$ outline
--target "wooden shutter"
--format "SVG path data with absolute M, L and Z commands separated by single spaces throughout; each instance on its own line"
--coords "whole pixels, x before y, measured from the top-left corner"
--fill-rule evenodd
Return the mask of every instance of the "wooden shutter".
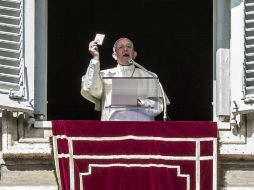
M 34 111 L 34 74 L 35 58 L 34 54 L 35 44 L 35 13 L 34 9 L 35 5 L 35 0 L 0 0 L 0 109 L 7 109 L 17 111 Z
M 244 3 L 244 9 L 245 9 L 244 13 L 245 13 L 244 17 L 245 29 L 244 27 L 245 33 L 245 41 L 244 60 L 244 76 L 243 81 L 244 83 L 243 88 L 244 96 L 244 100 L 246 103 L 253 102 L 254 100 L 254 0 L 245 0 Z
M 20 99 L 20 98 L 24 97 L 25 90 L 24 77 L 24 69 L 23 46 L 23 0 L 0 0 L 0 93 L 8 93 L 10 98 L 16 98 Z

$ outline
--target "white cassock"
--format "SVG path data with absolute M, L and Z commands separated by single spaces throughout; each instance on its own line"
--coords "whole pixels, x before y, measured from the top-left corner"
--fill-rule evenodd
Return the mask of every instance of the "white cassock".
M 149 97 L 140 99 L 141 103 L 141 107 L 127 108 L 110 108 L 111 104 L 112 86 L 112 80 L 102 78 L 107 77 L 151 77 L 151 74 L 138 68 L 133 65 L 129 65 L 125 66 L 119 64 L 114 68 L 100 71 L 100 62 L 92 58 L 88 67 L 86 74 L 82 77 L 81 92 L 82 96 L 95 104 L 95 110 L 100 111 L 101 109 L 101 120 L 105 121 L 109 120 L 114 121 L 153 121 L 155 116 L 159 115 L 163 110 L 163 99 L 161 90 L 155 87 L 156 84 L 151 82 L 149 85 L 150 89 L 158 90 L 153 94 L 157 94 L 157 97 Z M 167 104 L 169 104 L 168 98 L 166 96 Z

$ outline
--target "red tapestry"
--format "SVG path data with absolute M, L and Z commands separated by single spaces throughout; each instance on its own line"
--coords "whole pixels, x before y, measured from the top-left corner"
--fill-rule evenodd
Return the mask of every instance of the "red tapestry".
M 215 122 L 147 122 L 83 121 L 57 120 L 52 122 L 53 126 L 54 153 L 56 166 L 60 188 L 64 190 L 215 190 L 217 185 L 217 127 Z

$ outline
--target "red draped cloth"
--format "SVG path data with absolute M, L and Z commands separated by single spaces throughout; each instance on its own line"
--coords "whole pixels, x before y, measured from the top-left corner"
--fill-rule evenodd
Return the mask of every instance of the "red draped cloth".
M 52 122 L 53 128 L 54 155 L 60 188 L 64 190 L 77 190 L 81 189 L 88 190 L 215 190 L 217 185 L 216 181 L 217 173 L 217 128 L 216 123 L 212 122 L 147 122 L 83 121 L 57 120 Z

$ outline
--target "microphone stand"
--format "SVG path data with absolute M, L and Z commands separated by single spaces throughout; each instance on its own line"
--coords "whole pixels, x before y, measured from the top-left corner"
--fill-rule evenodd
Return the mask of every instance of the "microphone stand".
M 132 59 L 131 60 L 130 58 L 129 63 L 134 65 L 141 69 L 142 70 L 148 73 L 153 77 L 158 79 L 158 83 L 162 93 L 163 99 L 163 121 L 167 121 L 167 110 L 166 99 L 164 90 L 159 80 L 157 75 L 148 70 L 136 62 Z

